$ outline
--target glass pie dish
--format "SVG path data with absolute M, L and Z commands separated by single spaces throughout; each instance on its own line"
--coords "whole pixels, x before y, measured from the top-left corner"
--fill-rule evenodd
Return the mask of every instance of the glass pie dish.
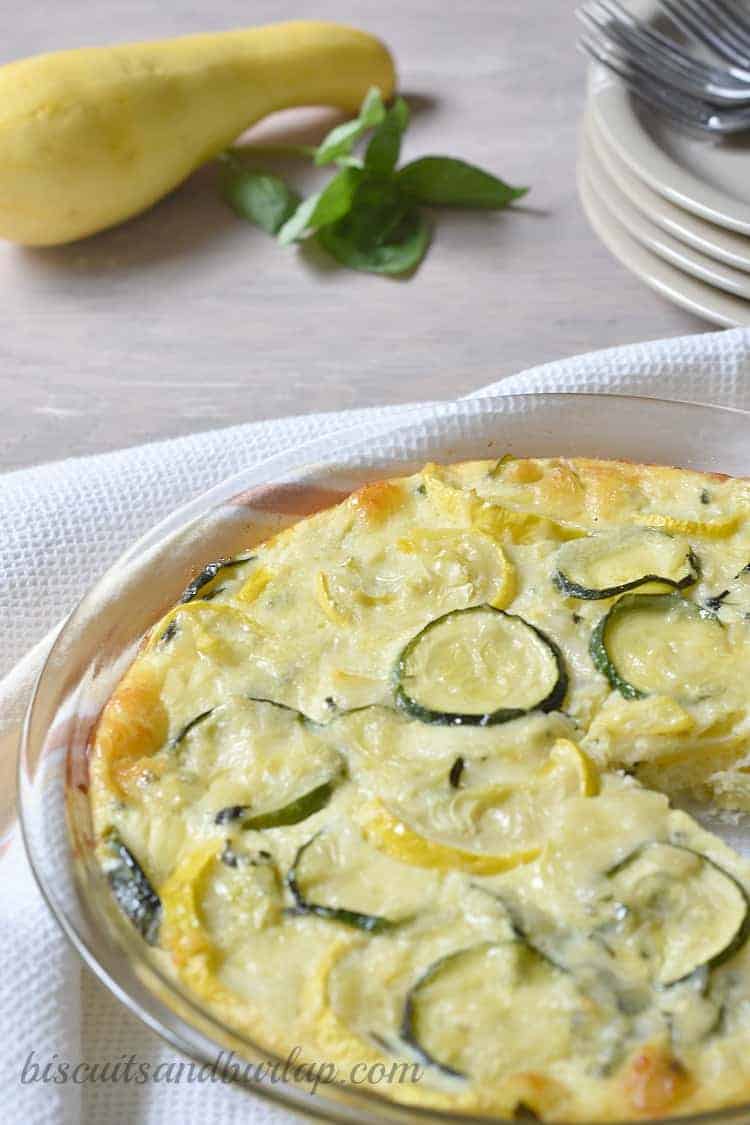
M 267 1060 L 282 1067 L 285 1061 L 219 1021 L 179 986 L 120 913 L 94 854 L 88 787 L 88 742 L 99 712 L 132 659 L 145 632 L 173 604 L 193 574 L 209 561 L 244 550 L 298 519 L 332 504 L 367 481 L 413 472 L 426 461 L 454 461 L 502 456 L 585 456 L 664 464 L 740 476 L 750 476 L 749 418 L 745 411 L 627 396 L 552 394 L 478 398 L 416 412 L 406 424 L 379 436 L 362 427 L 300 448 L 233 477 L 175 513 L 126 552 L 85 597 L 63 627 L 40 676 L 26 717 L 20 758 L 19 803 L 25 841 L 34 873 L 50 909 L 86 964 L 131 1011 L 185 1054 L 210 1067 L 229 1052 L 250 1066 L 238 1068 L 235 1076 L 252 1092 L 287 1105 L 298 1113 L 331 1121 L 392 1122 L 471 1121 L 471 1117 L 400 1104 L 371 1089 L 335 1082 L 316 1087 L 287 1067 L 284 1082 L 260 1079 L 255 1065 Z M 750 1105 L 672 1120 L 750 1121 Z M 750 851 L 741 827 L 728 832 L 719 822 L 711 826 L 742 852 Z

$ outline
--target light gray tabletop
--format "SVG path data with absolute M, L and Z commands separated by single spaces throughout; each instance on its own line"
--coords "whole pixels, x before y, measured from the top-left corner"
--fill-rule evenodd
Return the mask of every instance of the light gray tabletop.
M 419 273 L 408 283 L 342 271 L 313 255 L 278 248 L 265 234 L 237 220 L 217 195 L 216 169 L 208 166 L 152 211 L 110 232 L 67 247 L 30 251 L 0 243 L 0 470 L 231 424 L 300 412 L 459 395 L 528 366 L 590 349 L 708 329 L 708 325 L 662 300 L 621 267 L 591 233 L 576 198 L 575 163 L 584 87 L 584 62 L 576 50 L 572 0 L 465 0 L 456 4 L 429 0 L 254 0 L 224 0 L 220 5 L 192 0 L 38 0 L 4 23 L 1 61 L 55 48 L 171 35 L 293 17 L 337 18 L 369 29 L 387 40 L 400 64 L 401 86 L 414 110 L 405 155 L 441 152 L 474 160 L 514 183 L 532 185 L 527 204 L 496 215 L 457 213 L 438 215 L 433 246 Z M 272 132 L 320 128 L 327 119 L 315 114 L 273 125 Z

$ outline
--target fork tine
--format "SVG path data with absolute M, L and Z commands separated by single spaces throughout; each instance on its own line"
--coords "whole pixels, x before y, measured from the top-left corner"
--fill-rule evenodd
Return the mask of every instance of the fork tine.
M 723 10 L 728 21 L 730 21 L 739 29 L 741 29 L 745 36 L 750 40 L 750 20 L 741 14 L 736 4 L 729 4 L 724 0 L 715 0 L 715 7 Z
M 667 13 L 675 24 L 690 35 L 732 62 L 744 68 L 750 67 L 750 52 L 743 52 L 711 23 L 706 20 L 705 13 L 701 11 L 700 4 L 696 5 L 690 0 L 659 0 L 659 4 Z
M 722 75 L 724 82 L 714 82 L 714 72 L 721 74 L 715 67 L 712 71 L 687 56 L 683 57 L 659 45 L 653 46 L 641 32 L 637 24 L 624 24 L 612 16 L 607 0 L 587 0 L 576 13 L 578 17 L 594 35 L 610 42 L 610 48 L 621 50 L 628 59 L 631 68 L 656 84 L 667 85 L 694 99 L 698 91 L 705 102 L 728 106 L 750 103 L 750 87 L 746 84 L 727 85 L 726 75 Z
M 619 47 L 601 28 L 591 15 L 587 3 L 575 12 L 585 28 L 578 45 L 586 53 L 619 76 L 627 87 L 644 102 L 671 116 L 676 122 L 695 133 L 705 132 L 715 135 L 728 135 L 750 129 L 750 106 L 740 105 L 721 111 L 696 95 L 688 95 L 663 83 L 638 65 L 638 58 Z
M 705 100 L 721 105 L 736 105 L 750 102 L 750 84 L 738 81 L 719 68 L 709 67 L 681 51 L 677 46 L 664 46 L 660 40 L 652 41 L 646 29 L 633 22 L 624 23 L 612 14 L 613 6 L 606 0 L 589 0 L 582 6 L 605 35 L 610 37 L 633 55 L 634 61 L 656 81 L 667 82 L 689 95 L 695 96 L 697 86 Z
M 666 113 L 683 125 L 694 130 L 713 133 L 729 133 L 747 127 L 750 122 L 750 111 L 740 110 L 745 115 L 742 125 L 727 114 L 722 116 L 712 107 L 697 99 L 669 92 L 665 88 L 644 75 L 633 66 L 632 60 L 612 46 L 611 41 L 600 37 L 594 24 L 594 31 L 584 31 L 579 41 L 581 47 L 594 59 L 618 75 L 630 90 L 645 102 Z M 584 15 L 582 22 L 587 23 Z
M 707 14 L 712 15 L 730 37 L 733 36 L 743 48 L 750 49 L 750 25 L 743 21 L 735 5 L 729 4 L 721 0 L 703 0 L 703 6 Z
M 744 71 L 740 68 L 719 66 L 694 57 L 675 41 L 664 35 L 644 21 L 636 20 L 628 10 L 617 0 L 590 0 L 585 6 L 590 8 L 594 5 L 606 13 L 636 42 L 657 54 L 660 58 L 684 69 L 686 74 L 701 76 L 701 80 L 728 88 L 736 85 L 737 92 L 750 99 L 750 70 Z

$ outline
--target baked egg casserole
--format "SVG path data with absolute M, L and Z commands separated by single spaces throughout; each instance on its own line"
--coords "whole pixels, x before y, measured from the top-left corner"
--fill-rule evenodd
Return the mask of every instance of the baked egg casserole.
M 378 1086 L 378 1094 L 415 1106 L 507 1118 L 596 1122 L 680 1115 L 750 1100 L 750 863 L 684 810 L 684 806 L 736 821 L 750 808 L 750 482 L 671 468 L 590 459 L 504 459 L 427 467 L 412 476 L 367 485 L 336 506 L 302 520 L 246 554 L 207 565 L 152 631 L 100 717 L 90 748 L 90 793 L 99 859 L 120 908 L 183 986 L 215 1017 L 277 1055 L 331 1060 L 345 1076 L 357 1064 L 415 1063 L 418 1080 Z

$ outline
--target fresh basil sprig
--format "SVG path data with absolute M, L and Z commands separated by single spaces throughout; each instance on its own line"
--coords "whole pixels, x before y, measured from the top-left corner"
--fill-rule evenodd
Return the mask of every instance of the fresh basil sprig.
M 320 166 L 349 156 L 354 146 L 369 129 L 379 125 L 387 115 L 380 91 L 377 87 L 371 87 L 363 101 L 358 117 L 353 120 L 340 125 L 331 130 L 318 147 L 314 154 L 314 163 Z
M 280 178 L 267 172 L 253 170 L 244 165 L 231 151 L 222 155 L 224 164 L 221 185 L 224 197 L 238 215 L 254 223 L 271 235 L 275 235 L 300 206 L 300 196 Z
M 364 166 L 368 173 L 388 177 L 392 175 L 399 159 L 402 137 L 409 124 L 409 111 L 406 102 L 401 98 L 397 98 L 393 105 L 387 112 L 375 130 L 365 151 Z
M 315 236 L 319 244 L 342 265 L 361 271 L 395 275 L 413 271 L 424 257 L 430 241 L 430 229 L 419 206 L 500 209 L 526 194 L 527 187 L 512 187 L 495 176 L 461 160 L 444 156 L 424 156 L 397 169 L 403 136 L 410 122 L 407 103 L 399 97 L 387 109 L 377 88 L 369 89 L 357 118 L 334 128 L 315 149 L 295 147 L 296 154 L 310 155 L 315 165 L 335 164 L 339 168 L 323 189 L 303 200 L 277 176 L 248 168 L 234 150 L 224 154 L 223 194 L 236 213 L 274 235 L 283 246 Z M 369 134 L 363 157 L 356 155 L 355 148 Z
M 323 190 L 309 197 L 301 203 L 278 231 L 278 240 L 281 245 L 288 245 L 318 231 L 322 227 L 332 224 L 348 213 L 351 209 L 356 190 L 362 176 L 362 170 L 354 167 L 344 167 L 332 178 Z

